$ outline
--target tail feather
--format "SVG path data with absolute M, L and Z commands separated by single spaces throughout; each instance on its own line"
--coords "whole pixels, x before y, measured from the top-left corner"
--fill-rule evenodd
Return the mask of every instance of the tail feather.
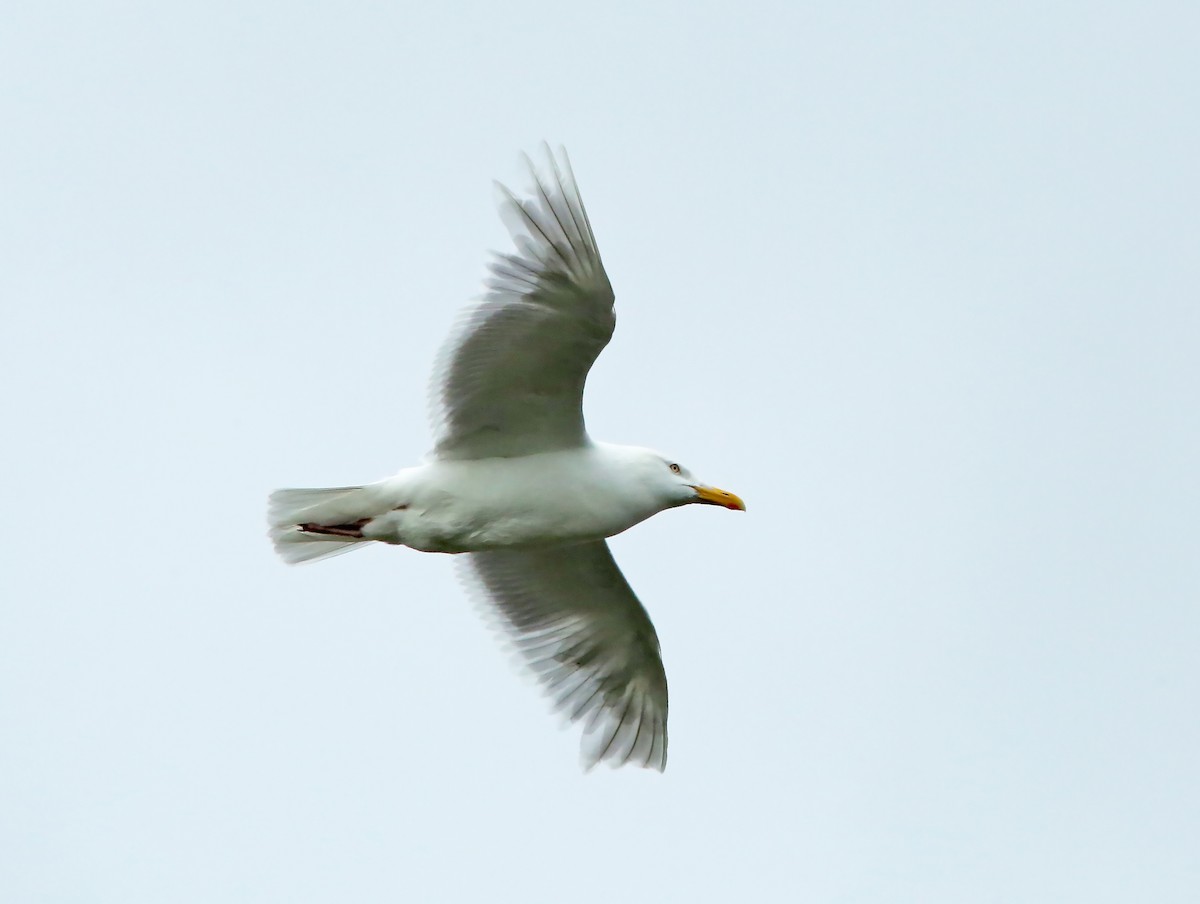
M 269 534 L 276 551 L 285 562 L 293 564 L 315 561 L 344 553 L 364 545 L 369 541 L 341 534 L 318 533 L 302 528 L 306 524 L 342 524 L 358 521 L 361 515 L 362 500 L 359 496 L 362 486 L 318 489 L 280 489 L 270 495 L 268 511 Z
M 269 495 L 268 517 L 269 523 L 273 526 L 298 523 L 304 520 L 321 520 L 339 502 L 349 502 L 349 497 L 363 489 L 360 485 L 334 488 L 298 488 L 277 490 Z

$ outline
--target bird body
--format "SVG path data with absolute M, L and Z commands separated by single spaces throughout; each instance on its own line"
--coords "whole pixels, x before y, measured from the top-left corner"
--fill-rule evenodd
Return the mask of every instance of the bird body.
M 277 491 L 273 535 L 285 559 L 306 561 L 343 551 L 345 546 L 369 540 L 401 545 L 425 552 L 458 553 L 605 539 L 622 532 L 658 512 L 695 500 L 695 491 L 657 452 L 637 447 L 588 442 L 584 447 L 515 457 L 467 461 L 435 459 L 374 484 L 356 488 L 341 488 L 322 504 L 314 505 L 302 494 L 297 505 L 290 505 L 292 490 Z M 365 520 L 363 525 L 336 533 L 322 533 L 319 528 L 353 524 Z M 300 524 L 314 525 L 306 530 L 293 529 Z
M 650 449 L 593 442 L 583 426 L 582 395 L 588 371 L 614 331 L 613 293 L 568 162 L 549 155 L 549 174 L 534 173 L 533 196 L 521 201 L 505 189 L 501 208 L 518 251 L 493 260 L 486 298 L 469 310 L 444 350 L 435 374 L 438 440 L 427 462 L 361 487 L 279 490 L 271 495 L 268 518 L 275 549 L 289 563 L 314 561 L 374 542 L 458 555 L 479 595 L 499 614 L 511 640 L 560 709 L 584 725 L 583 761 L 665 768 L 667 692 L 658 639 L 648 616 L 621 574 L 604 540 L 668 508 L 699 502 L 744 511 L 739 497 L 696 480 L 686 467 Z

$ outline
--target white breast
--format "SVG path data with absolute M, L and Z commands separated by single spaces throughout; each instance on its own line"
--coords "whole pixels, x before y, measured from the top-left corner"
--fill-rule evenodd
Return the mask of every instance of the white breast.
M 363 532 L 371 538 L 405 545 L 424 551 L 457 552 L 602 539 L 620 532 L 661 510 L 662 506 L 604 451 L 591 447 L 514 458 L 465 461 L 436 461 L 397 475 L 384 495 L 395 502 L 389 511 L 377 517 Z

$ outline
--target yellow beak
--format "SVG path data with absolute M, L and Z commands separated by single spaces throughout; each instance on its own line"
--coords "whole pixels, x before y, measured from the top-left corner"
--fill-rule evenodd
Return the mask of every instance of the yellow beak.
M 732 510 L 746 511 L 746 507 L 741 498 L 734 494 L 714 487 L 702 485 L 696 485 L 692 487 L 696 492 L 698 502 L 722 506 Z

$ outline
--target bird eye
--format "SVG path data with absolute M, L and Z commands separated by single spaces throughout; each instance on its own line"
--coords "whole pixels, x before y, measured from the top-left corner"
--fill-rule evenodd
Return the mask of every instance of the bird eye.
M 676 474 L 681 474 L 681 469 L 680 465 L 675 463 L 670 463 L 669 467 L 672 472 Z

